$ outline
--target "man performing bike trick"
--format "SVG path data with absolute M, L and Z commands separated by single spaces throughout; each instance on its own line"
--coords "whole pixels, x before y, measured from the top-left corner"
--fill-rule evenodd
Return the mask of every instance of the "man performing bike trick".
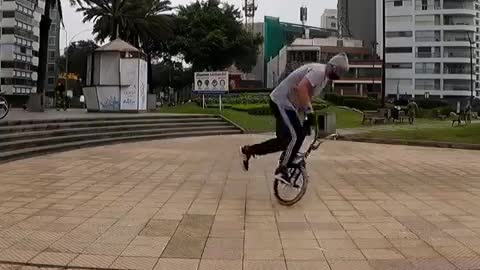
M 349 70 L 349 62 L 346 53 L 340 53 L 332 58 L 326 65 L 315 63 L 305 65 L 294 71 L 283 80 L 273 91 L 270 96 L 270 107 L 276 119 L 276 138 L 271 139 L 259 144 L 243 146 L 240 151 L 243 157 L 243 166 L 245 170 L 249 170 L 249 162 L 251 157 L 270 154 L 276 152 L 283 151 L 282 159 L 279 166 L 275 172 L 275 179 L 283 182 L 289 185 L 288 167 L 297 155 L 302 145 L 306 135 L 303 125 L 309 125 L 313 120 L 313 111 L 312 102 L 313 98 L 320 95 L 325 86 L 332 80 L 337 80 L 345 73 Z M 301 114 L 308 116 L 306 121 L 302 124 L 300 117 Z

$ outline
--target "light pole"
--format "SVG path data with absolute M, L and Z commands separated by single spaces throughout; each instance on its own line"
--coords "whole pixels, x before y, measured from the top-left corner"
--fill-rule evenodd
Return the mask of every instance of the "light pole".
M 470 48 L 470 64 L 471 72 L 470 70 L 471 82 L 471 91 L 470 102 L 470 106 L 473 106 L 473 95 L 474 83 L 473 74 L 474 70 L 473 63 L 473 47 L 474 43 L 470 36 L 470 34 L 467 34 L 469 40 Z
M 382 47 L 383 45 L 382 52 L 383 57 L 382 72 L 382 88 L 381 95 L 382 93 L 381 102 L 382 108 L 386 107 L 385 106 L 386 84 L 386 5 L 385 0 L 382 0 L 382 36 L 383 34 L 382 41 Z
M 68 92 L 68 55 L 69 57 L 68 51 L 69 45 L 73 40 L 73 39 L 79 35 L 88 31 L 90 31 L 93 29 L 85 29 L 77 33 L 69 40 L 68 39 L 68 33 L 65 27 L 64 26 L 65 36 L 65 50 L 64 50 L 66 62 L 65 71 L 65 94 L 67 90 Z

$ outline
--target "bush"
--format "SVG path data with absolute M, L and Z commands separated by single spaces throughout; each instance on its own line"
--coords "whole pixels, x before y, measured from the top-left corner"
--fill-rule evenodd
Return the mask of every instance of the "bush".
M 421 108 L 426 109 L 433 109 L 437 108 L 446 107 L 450 105 L 444 101 L 438 100 L 432 100 L 426 99 L 424 100 L 420 100 L 416 101 L 417 105 Z
M 251 115 L 272 115 L 272 112 L 269 105 L 244 105 L 238 104 L 240 105 L 233 105 L 232 104 L 231 109 L 239 111 L 246 112 Z M 324 104 L 313 104 L 313 107 L 315 111 L 320 111 L 328 107 L 328 105 Z
M 338 106 L 344 106 L 361 110 L 375 110 L 382 106 L 381 105 L 377 100 L 369 99 L 364 97 L 346 96 L 341 96 L 334 94 L 326 94 L 324 99 Z

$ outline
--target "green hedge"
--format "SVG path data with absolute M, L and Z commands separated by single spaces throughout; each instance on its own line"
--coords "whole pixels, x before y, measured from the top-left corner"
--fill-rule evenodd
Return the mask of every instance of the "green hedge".
M 425 109 L 432 109 L 448 107 L 449 105 L 447 102 L 439 100 L 431 100 L 427 99 L 425 100 L 417 100 L 416 102 L 419 107 Z
M 376 110 L 382 106 L 378 100 L 370 99 L 364 97 L 348 96 L 341 96 L 334 94 L 330 94 L 330 93 L 325 95 L 325 100 L 326 100 L 338 106 L 344 106 L 361 110 L 365 111 L 366 110 Z
M 272 112 L 269 105 L 265 104 L 263 105 L 232 105 L 231 109 L 239 111 L 246 112 L 251 115 L 270 115 L 273 113 Z M 328 105 L 324 104 L 313 104 L 313 107 L 315 111 L 319 111 L 324 109 L 328 107 Z
M 269 94 L 265 93 L 260 93 L 258 94 L 227 94 L 221 97 L 224 104 L 268 104 L 270 99 Z M 206 104 L 218 104 L 219 100 L 218 96 L 210 96 L 205 98 Z M 201 106 L 202 102 L 202 96 L 198 96 L 193 99 L 197 104 Z

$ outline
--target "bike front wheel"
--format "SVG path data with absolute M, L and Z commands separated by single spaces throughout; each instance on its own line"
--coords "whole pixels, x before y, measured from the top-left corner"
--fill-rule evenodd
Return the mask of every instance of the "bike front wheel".
M 289 168 L 289 175 L 291 184 L 289 186 L 281 181 L 275 179 L 274 184 L 274 194 L 280 204 L 286 206 L 291 206 L 299 202 L 305 194 L 307 189 L 309 178 L 305 166 L 300 166 L 293 168 Z
M 6 117 L 9 111 L 9 105 L 6 99 L 5 98 L 0 96 L 0 119 L 2 119 Z

